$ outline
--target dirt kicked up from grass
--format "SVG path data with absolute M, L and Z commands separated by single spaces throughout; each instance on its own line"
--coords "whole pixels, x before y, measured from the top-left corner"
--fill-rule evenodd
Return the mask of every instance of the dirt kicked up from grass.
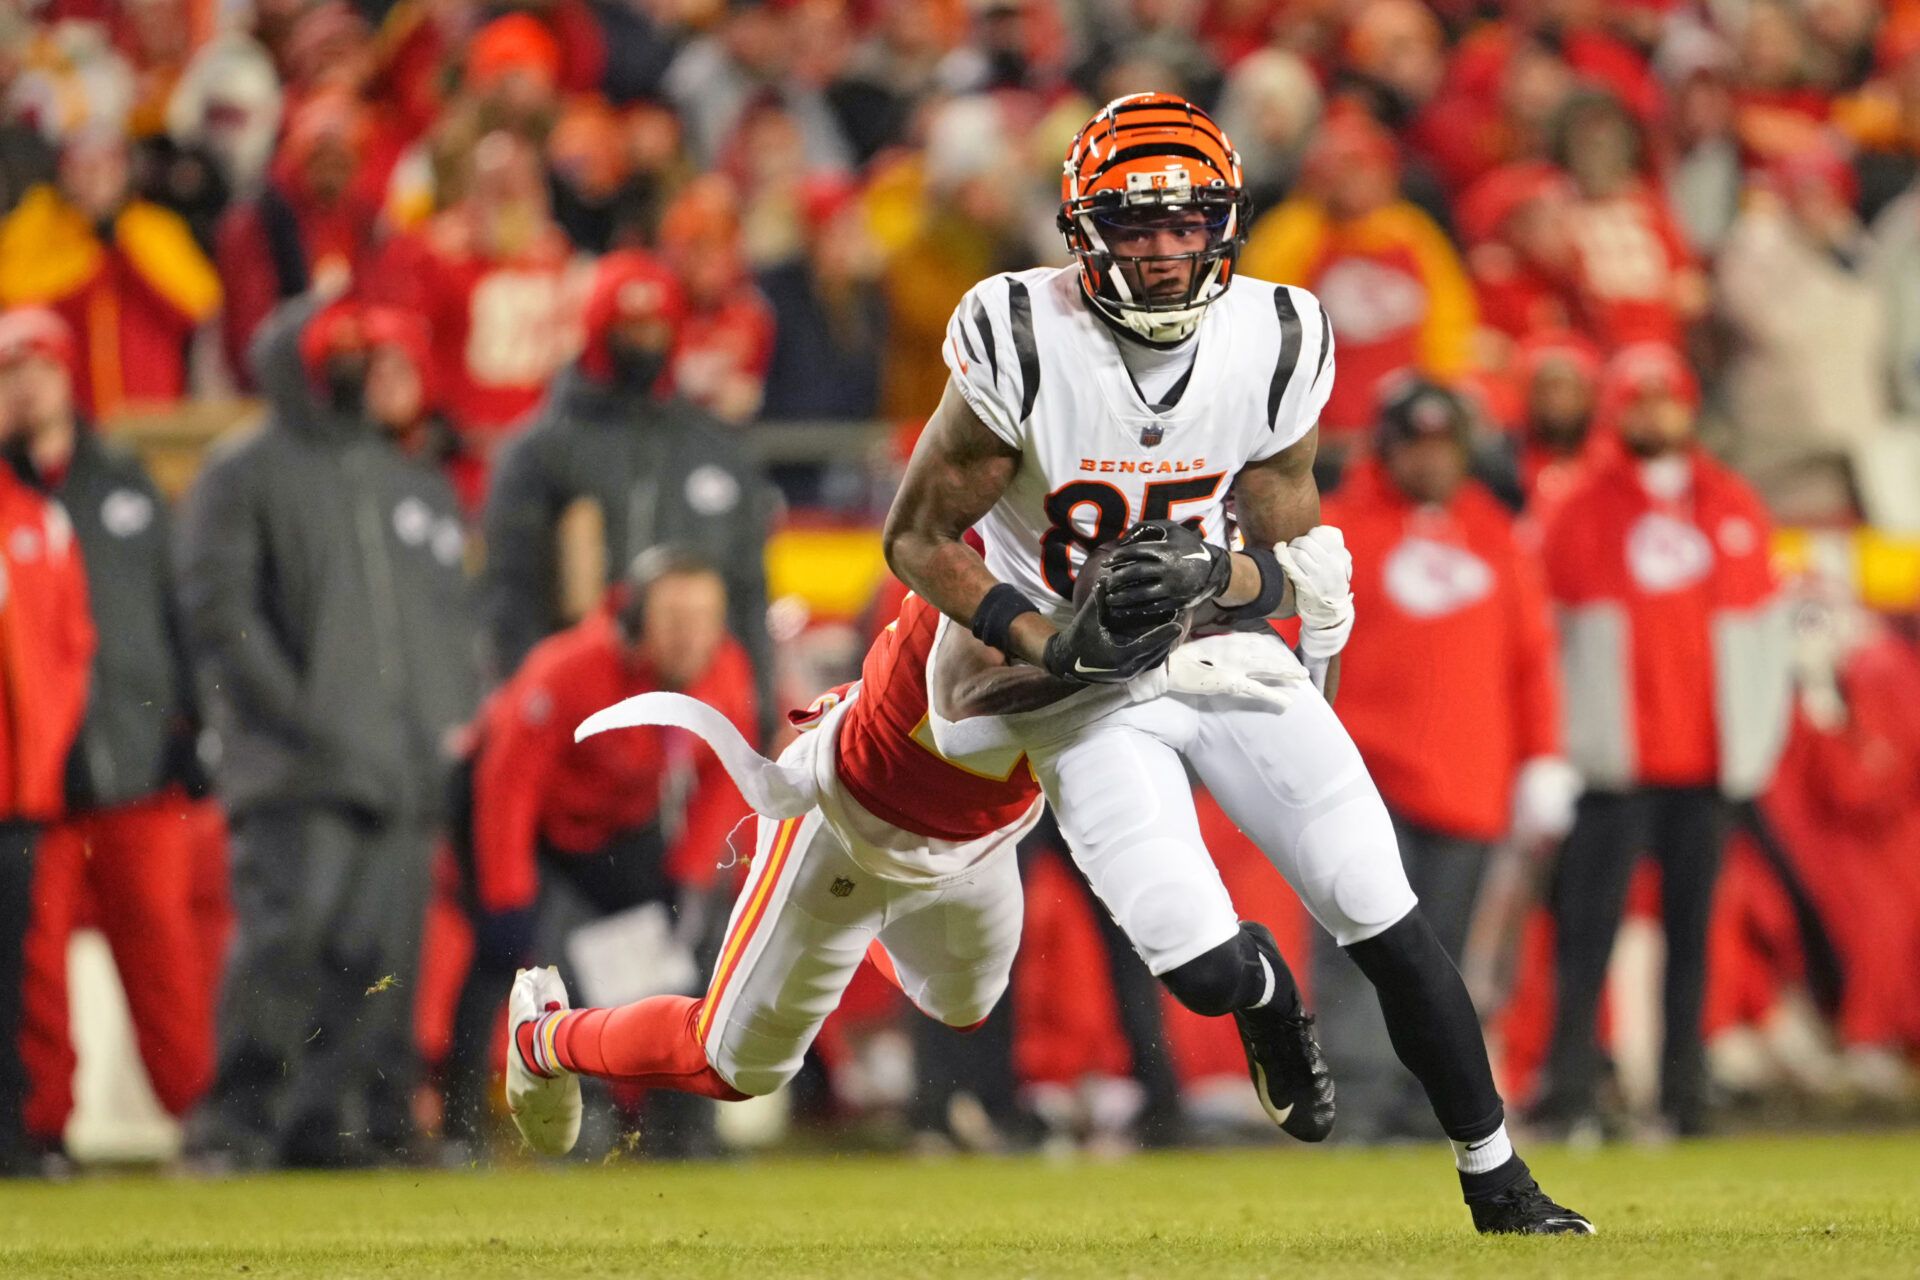
M 155 1177 L 93 1177 L 66 1185 L 0 1184 L 0 1277 L 458 1277 L 921 1277 L 1337 1277 L 1498 1275 L 1800 1277 L 1920 1276 L 1920 1134 L 1710 1141 L 1661 1149 L 1531 1153 L 1544 1186 L 1600 1225 L 1597 1239 L 1482 1239 L 1472 1234 L 1443 1148 L 1358 1152 L 1303 1149 L 1145 1156 L 1117 1163 L 1054 1163 L 1031 1157 L 920 1162 L 866 1156 L 691 1166 L 646 1165 L 484 1172 L 272 1176 L 203 1183 Z

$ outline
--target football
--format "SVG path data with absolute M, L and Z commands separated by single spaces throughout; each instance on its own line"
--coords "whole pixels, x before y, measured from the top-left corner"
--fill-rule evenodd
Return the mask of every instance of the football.
M 1090 553 L 1075 579 L 1073 599 L 1076 609 L 1083 605 L 1106 564 L 1118 548 L 1118 542 L 1108 542 Z M 1220 610 L 1211 600 L 1185 611 L 1185 634 L 1189 636 L 1219 623 Z M 1135 635 L 1159 625 L 1172 615 L 1164 615 L 1145 619 L 1134 619 L 1118 622 L 1109 617 L 1107 621 L 1115 633 L 1121 635 Z

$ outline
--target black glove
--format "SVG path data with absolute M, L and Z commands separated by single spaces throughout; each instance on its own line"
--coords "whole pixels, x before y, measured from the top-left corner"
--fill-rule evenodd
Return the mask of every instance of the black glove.
M 1064 630 L 1049 638 L 1043 657 L 1043 667 L 1057 678 L 1077 683 L 1123 683 L 1163 662 L 1185 633 L 1183 622 L 1174 618 L 1137 633 L 1116 629 L 1110 619 L 1107 581 L 1100 580 Z
M 1214 598 L 1227 589 L 1232 575 L 1231 552 L 1210 544 L 1185 525 L 1167 520 L 1152 520 L 1135 525 L 1117 541 L 1117 548 L 1104 567 L 1108 596 L 1108 616 L 1123 627 L 1142 625 L 1170 618 Z

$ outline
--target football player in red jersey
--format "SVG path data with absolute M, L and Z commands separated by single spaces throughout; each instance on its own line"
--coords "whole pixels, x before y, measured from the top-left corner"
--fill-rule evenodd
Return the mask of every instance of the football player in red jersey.
M 761 817 L 754 856 L 709 987 L 702 998 L 662 995 L 613 1009 L 572 1009 L 555 968 L 521 969 L 509 997 L 508 1102 L 522 1133 L 537 1151 L 559 1155 L 572 1148 L 582 1119 L 579 1073 L 731 1100 L 770 1093 L 789 1080 L 863 959 L 869 957 L 924 1013 L 960 1028 L 982 1022 L 1005 989 L 1022 930 L 1022 896 L 1014 847 L 1042 812 L 1039 789 L 1020 751 L 987 748 L 960 763 L 939 753 L 932 735 L 934 721 L 1034 708 L 1072 690 L 1034 667 L 1017 666 L 942 620 L 939 610 L 911 594 L 865 658 L 861 681 L 829 692 L 792 720 L 805 731 L 775 763 L 757 756 L 726 718 L 704 704 L 675 694 L 644 694 L 588 718 L 578 736 L 646 724 L 673 724 L 706 737 Z M 930 691 L 928 661 L 942 635 L 971 661 L 943 661 L 952 678 Z

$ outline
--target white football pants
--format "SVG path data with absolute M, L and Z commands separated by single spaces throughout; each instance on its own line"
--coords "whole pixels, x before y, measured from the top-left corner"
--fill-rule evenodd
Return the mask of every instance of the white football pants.
M 1232 939 L 1240 926 L 1233 904 L 1201 839 L 1186 765 L 1292 886 L 1311 913 L 1342 947 L 1376 936 L 1415 906 L 1386 809 L 1350 737 L 1322 696 L 1306 690 L 1285 710 L 1244 697 L 1170 693 L 1117 710 L 1057 741 L 1029 746 L 1028 754 L 1078 866 L 1153 973 L 1161 975 Z

